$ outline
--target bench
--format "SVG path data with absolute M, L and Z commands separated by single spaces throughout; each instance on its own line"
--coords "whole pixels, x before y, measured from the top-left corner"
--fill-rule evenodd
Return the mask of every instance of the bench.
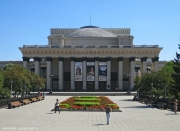
M 32 103 L 33 102 L 28 99 L 23 99 L 25 100 L 21 100 L 21 103 L 26 104 Z
M 16 107 L 23 106 L 23 103 L 22 103 L 18 101 L 13 101 L 15 102 L 10 102 L 11 106 L 12 107 Z
M 144 102 L 148 99 L 143 98 L 139 100 L 141 104 L 142 103 L 146 103 Z
M 45 99 L 41 96 L 37 97 L 38 101 L 44 100 Z
M 37 102 L 39 100 L 35 97 L 33 98 L 31 98 L 32 103 L 33 102 Z
M 163 102 L 156 102 L 158 103 L 154 104 L 156 106 L 160 109 L 164 109 L 164 108 L 167 104 Z

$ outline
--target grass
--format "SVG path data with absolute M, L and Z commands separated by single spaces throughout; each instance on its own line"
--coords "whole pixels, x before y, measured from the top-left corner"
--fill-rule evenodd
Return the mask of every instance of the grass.
M 74 98 L 75 101 L 101 101 L 101 99 L 95 98 Z
M 74 102 L 74 105 L 87 106 L 93 106 L 100 105 L 100 103 L 98 102 Z

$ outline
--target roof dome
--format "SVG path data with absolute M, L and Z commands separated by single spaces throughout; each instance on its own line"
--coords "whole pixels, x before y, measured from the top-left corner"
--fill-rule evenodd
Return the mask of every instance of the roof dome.
M 92 26 L 85 26 L 83 27 L 82 27 L 79 29 L 75 31 L 70 34 L 69 34 L 65 37 L 117 37 L 116 35 L 112 33 L 99 28 L 100 27 Z

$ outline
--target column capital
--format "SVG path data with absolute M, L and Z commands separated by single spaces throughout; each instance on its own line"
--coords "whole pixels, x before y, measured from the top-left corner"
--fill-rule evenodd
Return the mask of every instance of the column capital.
M 52 58 L 50 57 L 46 57 L 47 62 L 48 61 L 51 61 L 52 63 Z
M 25 61 L 29 62 L 30 58 L 26 57 L 22 57 L 23 59 L 23 61 Z
M 146 61 L 147 61 L 147 57 L 142 57 L 141 60 L 141 62 Z
M 118 57 L 117 60 L 119 61 L 123 61 L 123 57 Z
M 135 61 L 135 57 L 131 57 L 130 56 L 129 61 Z
M 72 61 L 75 61 L 75 57 L 70 57 L 71 62 Z
M 62 57 L 58 57 L 59 62 L 60 61 L 64 61 L 64 58 Z
M 40 63 L 41 60 L 42 59 L 38 57 L 34 57 L 34 61 L 39 61 Z
M 86 61 L 87 59 L 87 57 L 82 57 L 82 61 Z
M 95 57 L 95 59 L 94 57 L 95 61 L 99 61 L 99 57 Z
M 152 62 L 157 61 L 159 61 L 159 57 L 154 57 L 153 59 L 152 57 Z
M 111 57 L 107 57 L 107 61 L 111 61 Z

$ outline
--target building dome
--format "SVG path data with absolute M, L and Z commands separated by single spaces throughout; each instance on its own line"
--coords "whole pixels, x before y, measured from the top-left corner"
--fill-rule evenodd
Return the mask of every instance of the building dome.
M 65 37 L 117 37 L 116 35 L 110 32 L 104 30 L 98 27 L 94 26 L 85 26 L 83 27 L 82 27 L 79 29 L 75 31 L 70 34 L 69 34 Z

